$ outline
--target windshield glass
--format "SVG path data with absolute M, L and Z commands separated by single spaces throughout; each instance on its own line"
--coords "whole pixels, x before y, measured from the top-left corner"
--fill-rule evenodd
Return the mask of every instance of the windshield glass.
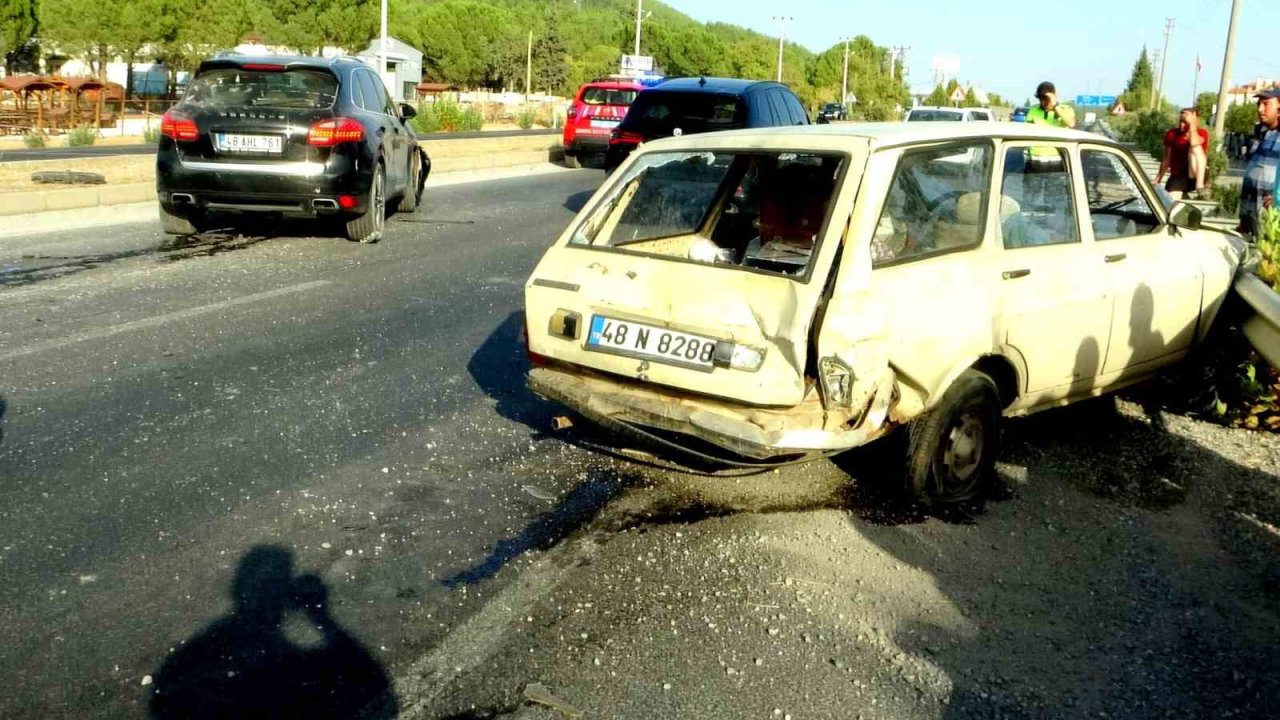
M 575 230 L 570 244 L 610 248 L 722 266 L 733 266 L 792 276 L 804 275 L 818 245 L 844 160 L 843 156 L 770 151 L 745 152 L 656 153 L 640 158 Z
M 296 69 L 285 71 L 265 71 L 230 68 L 218 68 L 201 73 L 191 83 L 184 101 L 215 106 L 294 108 L 323 109 L 332 106 L 336 98 L 338 82 L 332 74 L 318 70 Z
M 963 115 L 960 111 L 942 110 L 912 110 L 907 121 L 959 121 L 963 120 Z

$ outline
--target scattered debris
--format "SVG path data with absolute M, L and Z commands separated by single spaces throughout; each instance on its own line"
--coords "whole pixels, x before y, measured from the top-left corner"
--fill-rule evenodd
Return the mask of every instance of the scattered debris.
M 530 702 L 549 707 L 571 718 L 581 718 L 584 713 L 551 693 L 546 686 L 537 682 L 526 684 L 523 693 L 525 699 Z
M 527 494 L 539 500 L 546 501 L 553 501 L 557 499 L 556 495 L 533 485 L 523 485 L 522 488 Z
M 31 174 L 32 182 L 44 184 L 88 184 L 97 185 L 106 183 L 105 177 L 101 173 L 78 171 L 38 171 Z
M 568 416 L 558 416 L 553 419 L 553 426 L 555 430 L 560 431 L 573 427 L 573 421 Z
M 151 685 L 153 681 L 153 677 L 149 674 L 144 676 L 141 680 L 141 686 L 145 687 Z

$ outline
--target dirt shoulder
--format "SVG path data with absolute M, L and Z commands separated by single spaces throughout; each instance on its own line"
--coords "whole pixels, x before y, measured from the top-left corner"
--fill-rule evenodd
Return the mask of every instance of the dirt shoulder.
M 12 192 L 61 189 L 84 186 L 36 183 L 30 179 L 33 172 L 51 170 L 58 171 L 62 170 L 101 173 L 108 185 L 154 182 L 156 157 L 148 155 L 97 157 L 0 163 L 0 192 Z
M 839 461 L 737 479 L 695 477 L 625 468 L 587 482 L 613 487 L 605 504 L 573 539 L 506 569 L 542 590 L 493 598 L 473 627 L 500 608 L 511 618 L 484 657 L 451 673 L 449 648 L 439 650 L 430 688 L 420 674 L 401 683 L 409 717 L 554 717 L 522 702 L 521 684 L 536 681 L 590 718 L 710 718 L 1267 717 L 1280 693 L 1280 537 L 1279 438 L 1170 416 L 1148 417 L 1133 403 L 1103 400 L 1011 423 L 1000 470 L 1003 490 L 974 510 L 941 518 L 890 512 L 874 488 L 886 471 L 872 452 L 846 456 Z M 544 524 L 575 507 L 577 489 L 549 509 Z

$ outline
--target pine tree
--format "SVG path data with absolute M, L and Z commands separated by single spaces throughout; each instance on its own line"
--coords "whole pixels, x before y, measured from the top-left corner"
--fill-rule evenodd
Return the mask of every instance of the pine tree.
M 941 85 L 937 85 L 931 94 L 925 99 L 925 104 L 929 106 L 943 107 L 950 104 L 946 89 Z
M 1128 84 L 1120 99 L 1129 110 L 1146 109 L 1150 104 L 1154 87 L 1154 74 L 1148 55 L 1147 48 L 1144 46 L 1139 57 L 1135 62 Z
M 16 52 L 22 49 L 33 36 L 36 26 L 36 8 L 34 0 L 0 0 L 0 56 L 4 57 L 7 67 Z

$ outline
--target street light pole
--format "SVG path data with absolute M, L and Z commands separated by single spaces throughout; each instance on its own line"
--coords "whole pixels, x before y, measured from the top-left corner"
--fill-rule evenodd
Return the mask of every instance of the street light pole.
M 1227 110 L 1227 104 L 1237 25 L 1240 12 L 1240 0 L 1233 0 L 1219 89 L 1217 110 L 1214 120 L 1214 132 L 1220 138 L 1224 132 Z
M 642 4 L 643 0 L 637 0 L 636 7 L 635 32 L 634 45 L 634 55 L 640 55 L 640 44 L 642 13 Z
M 783 52 L 785 41 L 786 23 L 793 18 L 782 16 L 773 16 L 774 20 L 780 21 L 781 27 L 779 40 L 777 64 L 777 78 L 778 83 L 782 81 L 783 59 Z
M 381 0 L 380 15 L 380 34 L 379 57 L 379 66 L 380 76 L 386 83 L 387 63 L 387 47 L 388 25 L 388 0 Z
M 1161 58 L 1160 69 L 1156 92 L 1153 99 L 1153 105 L 1156 110 L 1162 108 L 1163 94 L 1163 82 L 1166 68 L 1168 64 L 1169 56 L 1169 45 L 1170 37 L 1174 27 L 1174 18 L 1166 18 L 1165 43 Z
M 843 71 L 842 74 L 842 90 L 840 100 L 842 106 L 847 102 L 848 92 L 847 87 L 848 71 L 849 49 L 849 38 L 845 37 L 844 42 Z

